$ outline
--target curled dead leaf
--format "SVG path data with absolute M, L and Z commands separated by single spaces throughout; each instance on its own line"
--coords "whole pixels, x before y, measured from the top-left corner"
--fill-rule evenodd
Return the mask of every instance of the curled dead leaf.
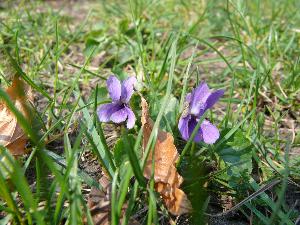
M 191 204 L 186 195 L 180 188 L 180 186 L 183 182 L 183 178 L 179 174 L 176 169 L 175 164 L 179 156 L 176 148 L 174 144 L 174 140 L 173 136 L 169 133 L 161 130 L 158 130 L 157 140 L 156 140 L 154 152 L 154 158 L 155 162 L 154 175 L 155 187 L 156 191 L 160 193 L 163 200 L 169 212 L 175 215 L 181 215 L 187 213 L 191 211 Z M 145 99 L 142 97 L 142 116 L 141 120 L 143 127 L 143 145 L 144 149 L 145 149 L 149 140 L 154 124 L 152 120 L 149 115 L 148 105 Z M 149 179 L 151 177 L 152 165 L 152 161 L 153 155 L 150 153 L 148 158 L 146 164 L 144 171 L 144 176 Z
M 4 102 L 0 101 L 0 145 L 6 147 L 10 151 L 12 155 L 23 155 L 25 152 L 25 146 L 28 139 L 24 133 L 22 129 L 17 122 L 17 118 L 15 116 L 8 108 Z M 28 105 L 28 101 L 32 96 L 29 90 L 25 90 L 24 84 L 19 78 L 15 77 L 13 81 L 11 86 L 7 88 L 6 92 L 15 105 L 16 108 L 23 114 L 25 118 L 29 119 L 30 117 Z

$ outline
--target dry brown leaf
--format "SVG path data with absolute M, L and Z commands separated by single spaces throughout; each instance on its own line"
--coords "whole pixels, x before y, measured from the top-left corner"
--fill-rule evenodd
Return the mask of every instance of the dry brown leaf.
M 27 138 L 22 129 L 17 122 L 17 120 L 13 113 L 9 110 L 5 103 L 0 101 L 0 145 L 5 146 L 10 151 L 12 155 L 21 155 L 25 153 L 25 147 L 27 140 Z M 24 84 L 19 78 L 15 77 L 13 81 L 11 86 L 7 88 L 6 92 L 14 103 L 16 108 L 25 116 L 25 118 L 29 119 L 28 105 L 27 104 L 28 98 L 25 92 Z
M 191 204 L 186 195 L 183 191 L 179 188 L 183 181 L 183 178 L 179 174 L 176 169 L 175 164 L 179 156 L 176 148 L 174 144 L 174 137 L 169 133 L 158 129 L 158 133 L 154 151 L 154 158 L 155 162 L 154 175 L 155 187 L 156 191 L 160 193 L 163 200 L 166 206 L 170 213 L 174 215 L 181 215 L 187 213 L 191 211 Z M 141 119 L 143 127 L 143 145 L 145 149 L 151 134 L 154 124 L 149 115 L 148 106 L 146 100 L 142 97 L 142 117 Z M 150 153 L 146 163 L 146 166 L 144 172 L 144 176 L 150 179 L 151 175 L 152 165 L 152 154 Z
M 100 178 L 99 182 L 103 188 L 103 191 L 100 190 L 93 187 L 89 195 L 88 200 L 88 206 L 90 210 L 94 225 L 110 225 L 111 213 L 111 206 L 110 201 L 111 195 L 110 191 L 111 187 L 111 183 L 109 179 L 108 179 L 106 175 L 104 175 Z M 136 220 L 132 219 L 130 219 L 128 224 L 135 225 L 139 225 L 139 224 Z M 125 214 L 127 208 L 127 204 L 124 204 L 122 208 L 121 215 L 123 215 Z M 120 224 L 122 221 L 122 216 L 121 216 L 120 220 Z M 85 218 L 85 224 L 87 224 L 87 220 Z

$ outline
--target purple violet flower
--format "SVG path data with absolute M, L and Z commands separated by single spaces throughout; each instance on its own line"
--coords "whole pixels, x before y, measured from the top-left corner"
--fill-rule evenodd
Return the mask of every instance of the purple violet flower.
M 195 88 L 192 92 L 187 94 L 186 99 L 186 104 L 188 104 L 188 107 L 185 112 L 183 112 L 179 121 L 178 127 L 182 136 L 183 140 L 188 140 L 201 117 L 205 112 L 207 110 L 213 106 L 219 99 L 224 93 L 224 90 L 218 90 L 214 92 L 211 92 L 208 86 L 204 81 L 199 86 Z M 217 127 L 212 124 L 207 120 L 204 120 L 201 125 L 194 138 L 194 141 L 197 142 L 203 141 L 208 144 L 212 144 L 216 142 L 220 135 Z
M 134 85 L 136 82 L 136 78 L 132 76 L 128 78 L 121 83 L 116 76 L 111 75 L 107 81 L 107 88 L 110 96 L 112 100 L 112 103 L 105 104 L 100 106 L 97 111 L 98 117 L 101 122 L 107 122 L 111 121 L 115 123 L 121 123 L 127 120 L 126 127 L 129 129 L 133 128 L 136 118 L 128 103 L 134 91 Z

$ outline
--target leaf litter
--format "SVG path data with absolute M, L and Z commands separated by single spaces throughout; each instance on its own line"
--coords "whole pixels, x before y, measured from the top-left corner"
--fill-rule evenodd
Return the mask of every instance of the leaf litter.
M 169 133 L 161 130 L 158 130 L 157 138 L 154 149 L 154 155 L 150 152 L 144 171 L 144 176 L 149 179 L 151 178 L 152 166 L 152 162 L 153 156 L 155 161 L 154 172 L 155 190 L 160 194 L 166 207 L 171 214 L 176 215 L 180 215 L 188 213 L 191 211 L 191 204 L 186 195 L 180 188 L 180 186 L 183 182 L 182 176 L 178 173 L 175 165 L 179 155 L 176 148 L 174 144 L 174 140 L 173 136 Z M 143 145 L 144 149 L 145 149 L 149 140 L 151 132 L 152 132 L 154 123 L 150 117 L 148 104 L 144 98 L 142 98 L 142 115 L 141 120 L 143 127 L 143 136 L 144 134 Z
M 13 113 L 9 109 L 6 104 L 2 101 L 0 101 L 0 144 L 8 149 L 11 153 L 11 154 L 16 156 L 25 154 L 25 148 L 28 138 L 18 123 L 17 119 Z M 26 119 L 30 120 L 30 116 L 28 103 L 33 100 L 31 92 L 29 88 L 26 88 L 22 80 L 21 81 L 16 75 L 13 80 L 12 85 L 6 89 L 6 92 L 15 106 L 22 114 Z

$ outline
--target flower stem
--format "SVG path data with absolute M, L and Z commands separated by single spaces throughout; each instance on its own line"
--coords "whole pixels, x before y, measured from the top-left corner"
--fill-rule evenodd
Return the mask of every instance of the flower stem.
M 139 162 L 139 160 L 134 151 L 134 149 L 130 142 L 128 138 L 128 133 L 127 129 L 123 126 L 122 127 L 122 132 L 124 139 L 124 143 L 126 147 L 127 145 L 126 149 L 129 159 L 131 166 L 136 177 L 138 181 L 141 186 L 146 187 L 147 182 L 146 181 L 145 177 L 143 175 Z

